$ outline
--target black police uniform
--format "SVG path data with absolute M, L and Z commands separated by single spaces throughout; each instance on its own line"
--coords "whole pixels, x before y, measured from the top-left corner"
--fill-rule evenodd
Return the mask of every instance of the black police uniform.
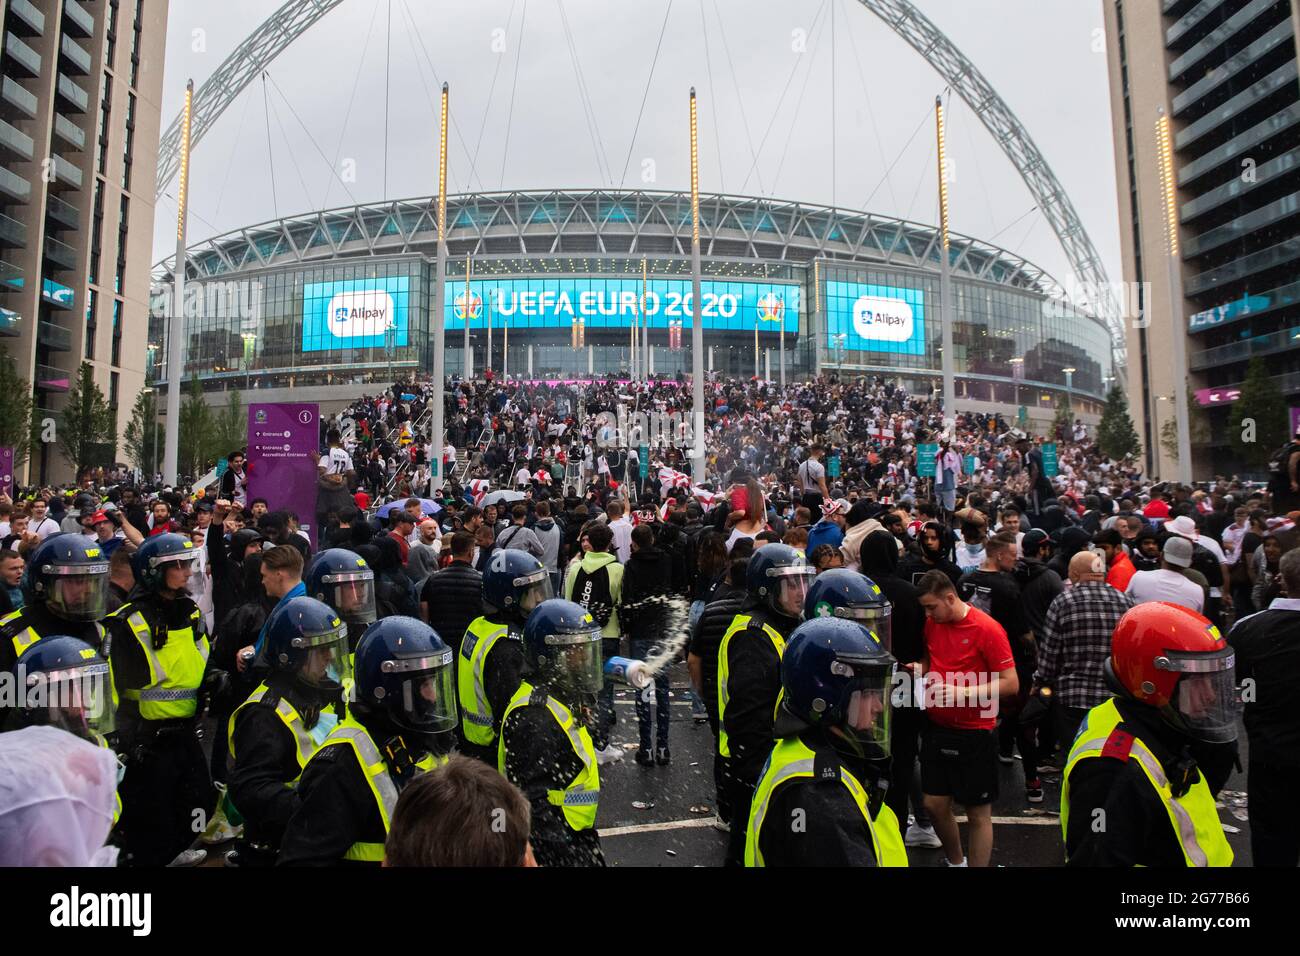
M 278 848 L 288 823 L 299 803 L 297 788 L 291 785 L 301 774 L 297 741 L 275 710 L 281 700 L 287 701 L 303 720 L 304 726 L 316 723 L 321 709 L 333 701 L 305 687 L 291 676 L 277 673 L 267 678 L 267 691 L 261 699 L 244 707 L 235 717 L 233 744 L 235 759 L 229 771 L 229 795 L 244 822 L 244 844 L 240 849 L 240 865 L 271 861 L 265 856 Z
M 1067 865 L 1121 867 L 1184 867 L 1187 862 L 1169 820 L 1169 811 L 1136 760 L 1091 759 L 1078 762 L 1070 776 L 1070 813 L 1066 841 Z M 1168 725 L 1152 707 L 1116 697 L 1115 704 L 1123 719 L 1120 725 L 1142 741 L 1156 757 L 1172 785 L 1184 780 L 1189 786 L 1202 774 L 1212 793 L 1217 794 L 1230 775 L 1236 756 L 1236 743 L 1213 745 L 1193 740 Z M 1104 809 L 1106 826 L 1096 828 L 1094 811 Z
M 541 866 L 606 866 L 596 828 L 576 831 L 570 827 L 561 808 L 548 802 L 547 791 L 564 791 L 584 768 L 571 743 L 547 707 L 531 705 L 516 708 L 500 729 L 505 745 L 505 776 L 524 793 L 531 806 L 531 843 L 536 861 Z M 575 720 L 584 722 L 590 732 L 595 724 L 594 695 L 583 708 L 572 708 Z M 553 689 L 543 683 L 534 684 L 536 699 L 543 700 Z
M 120 787 L 123 805 L 124 864 L 140 866 L 166 866 L 204 830 L 215 808 L 216 796 L 200 741 L 197 712 L 195 717 L 148 721 L 140 716 L 138 702 L 128 699 L 124 691 L 141 689 L 150 685 L 150 670 L 144 652 L 126 620 L 130 614 L 139 611 L 154 634 L 194 627 L 196 638 L 203 636 L 202 615 L 194 601 L 184 595 L 170 600 L 137 587 L 116 617 L 107 619 L 110 635 L 110 660 L 119 694 L 119 752 L 127 761 L 127 772 Z M 203 682 L 219 673 L 208 670 Z

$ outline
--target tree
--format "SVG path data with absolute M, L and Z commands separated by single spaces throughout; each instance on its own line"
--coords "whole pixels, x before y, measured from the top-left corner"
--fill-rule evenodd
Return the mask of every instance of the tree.
M 0 446 L 13 447 L 13 466 L 15 470 L 28 458 L 33 440 L 32 410 L 33 406 L 32 390 L 28 382 L 19 376 L 11 356 L 6 352 L 0 352 Z
M 1286 442 L 1289 436 L 1288 406 L 1283 394 L 1269 375 L 1267 367 L 1262 358 L 1254 357 L 1249 364 L 1239 399 L 1232 407 L 1227 428 L 1229 441 L 1242 462 L 1251 467 L 1261 469 L 1266 466 L 1273 452 Z
M 197 478 L 202 475 L 211 456 L 214 440 L 212 413 L 204 399 L 200 379 L 196 376 L 190 380 L 187 394 L 183 400 L 180 412 L 178 443 L 178 474 Z
M 89 363 L 82 362 L 68 392 L 66 404 L 60 415 L 57 431 L 57 445 L 64 459 L 79 472 L 88 466 L 95 464 L 109 465 L 117 452 L 116 414 L 109 407 L 93 376 L 93 370 Z M 113 447 L 108 461 L 99 461 L 93 446 L 107 444 Z
M 151 477 L 162 461 L 162 430 L 157 425 L 157 394 L 149 389 L 142 389 L 136 397 L 131 416 L 123 435 L 126 453 L 130 461 Z
M 224 457 L 234 450 L 243 448 L 247 442 L 247 416 L 242 404 L 241 395 L 237 389 L 229 393 L 227 406 L 215 416 L 213 431 L 214 435 L 213 452 L 216 457 Z
M 1117 461 L 1128 455 L 1138 455 L 1141 450 L 1141 443 L 1129 413 L 1126 396 L 1117 383 L 1109 392 L 1097 433 L 1097 443 L 1102 454 Z

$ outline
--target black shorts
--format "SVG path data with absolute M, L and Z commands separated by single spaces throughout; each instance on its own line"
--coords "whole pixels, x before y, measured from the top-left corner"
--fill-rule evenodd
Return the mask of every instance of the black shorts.
M 998 797 L 998 745 L 996 732 L 992 730 L 952 729 L 931 724 L 923 732 L 920 756 L 922 793 L 935 796 L 949 796 L 966 807 L 990 804 Z

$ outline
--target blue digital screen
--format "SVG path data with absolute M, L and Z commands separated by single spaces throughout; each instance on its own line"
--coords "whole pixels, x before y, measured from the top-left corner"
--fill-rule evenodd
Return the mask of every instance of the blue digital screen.
M 629 328 L 640 313 L 643 282 L 634 278 L 585 278 L 579 277 L 470 280 L 469 317 L 471 329 L 486 329 L 489 318 L 495 328 L 569 328 L 580 319 L 588 328 Z M 798 333 L 801 288 L 796 285 L 745 280 L 719 281 L 701 281 L 701 314 L 704 330 L 725 330 L 777 332 Z M 666 329 L 677 322 L 689 329 L 692 315 L 692 282 L 688 279 L 650 279 L 645 286 L 644 314 L 652 328 Z M 465 321 L 465 281 L 447 280 L 444 303 L 447 329 L 463 329 Z
M 900 288 L 853 282 L 829 281 L 825 284 L 827 313 L 826 327 L 829 347 L 853 351 L 868 351 L 924 355 L 926 350 L 925 321 L 925 293 L 921 290 Z
M 304 284 L 302 352 L 362 348 L 403 347 L 409 344 L 409 276 L 399 276 Z

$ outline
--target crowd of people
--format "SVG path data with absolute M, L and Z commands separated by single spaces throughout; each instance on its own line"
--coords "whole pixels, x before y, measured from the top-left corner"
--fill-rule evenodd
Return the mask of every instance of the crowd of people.
M 114 802 L 93 825 L 105 838 L 61 860 L 193 866 L 233 839 L 225 864 L 602 865 L 596 824 L 600 769 L 619 762 L 613 684 L 636 688 L 634 763 L 648 770 L 670 764 L 669 666 L 685 661 L 694 719 L 712 729 L 717 815 L 731 865 L 906 865 L 906 846 L 941 849 L 948 866 L 990 865 L 1001 764 L 1022 764 L 1025 807 L 1044 804 L 1044 779 L 1061 779 L 1064 856 L 1073 865 L 1206 865 L 1232 862 L 1213 805 L 1236 760 L 1237 681 L 1252 682 L 1245 700 L 1253 861 L 1258 865 L 1300 862 L 1300 829 L 1286 801 L 1299 767 L 1300 726 L 1283 702 L 1297 690 L 1300 617 L 1300 434 L 1265 487 L 1227 478 L 1192 486 L 1146 480 L 1137 461 L 1104 457 L 1081 421 L 1058 444 L 1055 476 L 1033 437 L 997 416 L 963 414 L 946 426 L 933 394 L 915 395 L 884 379 L 776 384 L 717 379 L 707 384 L 705 481 L 692 482 L 687 442 L 628 447 L 610 427 L 623 410 L 681 417 L 692 401 L 687 383 L 451 381 L 442 449 L 429 440 L 429 383 L 401 383 L 323 420 L 317 501 L 309 510 L 274 510 L 250 493 L 245 451 L 231 451 L 215 484 L 201 490 L 99 484 L 84 474 L 72 489 L 30 488 L 0 499 L 0 670 L 43 695 L 0 704 L 0 759 L 61 759 L 62 748 L 32 745 L 54 726 L 117 756 Z M 507 809 L 503 828 L 468 812 L 479 805 Z M 806 809 L 806 831 L 769 824 Z M 1120 822 L 1099 832 L 1087 824 L 1099 808 Z M 968 815 L 964 848 L 953 805 Z

